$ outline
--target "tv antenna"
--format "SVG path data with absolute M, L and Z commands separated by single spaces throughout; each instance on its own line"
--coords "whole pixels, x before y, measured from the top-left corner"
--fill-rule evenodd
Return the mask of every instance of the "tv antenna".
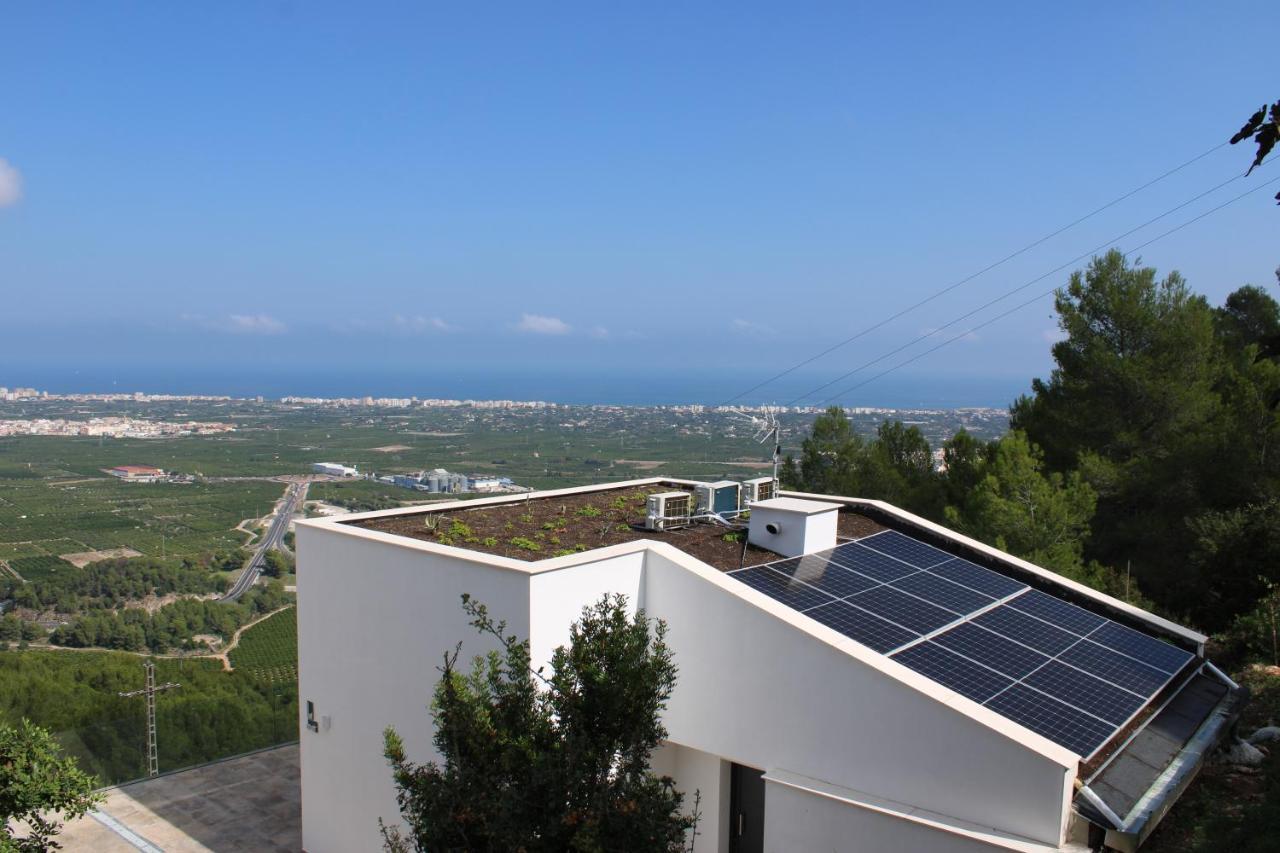
M 778 411 L 775 407 L 763 406 L 751 413 L 740 411 L 736 412 L 741 416 L 747 417 L 754 431 L 753 439 L 759 444 L 772 443 L 772 455 L 774 488 L 777 489 L 781 451 L 781 424 L 777 416 Z
M 158 776 L 158 751 L 156 731 L 156 693 L 180 687 L 180 683 L 170 682 L 159 685 L 155 684 L 155 666 L 153 660 L 148 658 L 143 663 L 146 675 L 144 688 L 131 691 L 117 692 L 120 697 L 129 698 L 141 695 L 145 696 L 147 721 L 148 777 Z

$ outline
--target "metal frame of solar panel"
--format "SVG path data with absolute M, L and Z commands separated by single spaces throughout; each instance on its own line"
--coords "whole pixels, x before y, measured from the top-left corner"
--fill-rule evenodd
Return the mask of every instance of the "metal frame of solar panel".
M 1187 665 L 1193 656 L 1186 651 L 896 531 L 884 531 L 825 551 L 730 572 L 730 576 L 1071 750 L 1087 758 L 1120 730 Z

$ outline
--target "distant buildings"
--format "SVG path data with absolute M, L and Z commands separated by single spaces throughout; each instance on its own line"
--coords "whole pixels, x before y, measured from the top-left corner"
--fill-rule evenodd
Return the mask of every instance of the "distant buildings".
M 378 477 L 378 481 L 388 485 L 436 494 L 456 494 L 472 492 L 491 493 L 528 491 L 525 487 L 515 485 L 510 479 L 489 475 L 468 475 L 450 472 L 442 468 L 437 468 L 429 472 L 424 471 L 413 474 L 389 475 Z
M 334 463 L 325 462 L 313 463 L 313 472 L 330 476 L 345 477 L 355 477 L 360 476 L 357 468 Z
M 95 417 L 87 420 L 45 419 L 0 420 L 0 436 L 36 435 L 51 436 L 78 436 L 124 438 L 153 438 L 195 435 L 210 435 L 236 431 L 236 426 L 232 423 L 188 421 L 184 422 L 165 422 L 125 417 Z

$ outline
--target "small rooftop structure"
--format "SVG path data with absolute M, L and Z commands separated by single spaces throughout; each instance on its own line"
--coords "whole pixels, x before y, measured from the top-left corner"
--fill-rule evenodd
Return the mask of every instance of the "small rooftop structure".
M 303 842 L 310 853 L 377 847 L 376 819 L 396 816 L 394 788 L 377 745 L 383 726 L 395 725 L 415 762 L 435 759 L 427 708 L 434 680 L 424 662 L 462 642 L 464 658 L 495 647 L 470 628 L 458 602 L 464 592 L 479 600 L 516 635 L 529 640 L 533 666 L 545 665 L 584 607 L 612 592 L 665 623 L 681 676 L 663 716 L 669 739 L 653 760 L 685 792 L 701 792 L 700 847 L 742 850 L 846 849 L 854 837 L 874 849 L 1055 851 L 1107 845 L 1132 851 L 1146 838 L 1232 723 L 1244 692 L 1205 659 L 1202 635 L 879 501 L 790 493 L 752 503 L 749 527 L 717 516 L 679 528 L 646 529 L 643 522 L 650 494 L 695 492 L 696 481 L 656 479 L 298 522 L 300 705 L 314 707 L 320 731 L 302 733 Z M 380 616 L 375 624 L 332 632 L 353 608 Z
M 771 550 L 785 557 L 790 557 L 813 553 L 832 548 L 836 546 L 838 512 L 841 504 L 787 497 L 778 497 L 754 502 L 751 506 L 749 540 L 752 544 Z

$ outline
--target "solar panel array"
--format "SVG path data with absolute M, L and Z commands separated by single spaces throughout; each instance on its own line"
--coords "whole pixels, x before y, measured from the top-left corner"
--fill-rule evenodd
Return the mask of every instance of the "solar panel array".
M 1096 752 L 1193 658 L 1188 652 L 893 530 L 883 532 L 826 551 L 730 572 L 730 576 L 1069 749 L 1086 758 Z

